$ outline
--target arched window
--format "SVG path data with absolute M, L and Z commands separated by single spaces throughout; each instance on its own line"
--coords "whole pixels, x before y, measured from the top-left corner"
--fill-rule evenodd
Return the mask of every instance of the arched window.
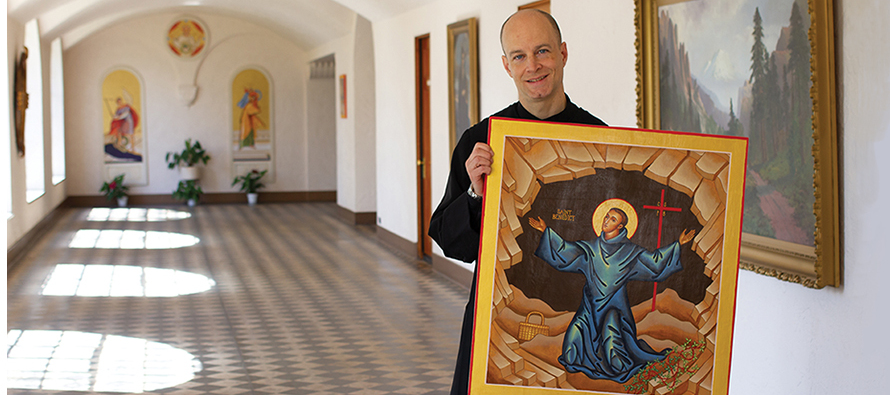
M 50 79 L 51 101 L 50 105 L 51 113 L 51 147 L 52 181 L 53 185 L 57 185 L 66 178 L 65 147 L 64 85 L 63 74 L 62 44 L 61 38 L 57 38 L 51 43 L 50 62 Z
M 45 193 L 44 129 L 43 124 L 43 81 L 40 39 L 37 19 L 29 21 L 25 26 L 24 42 L 28 49 L 27 66 L 27 76 L 26 80 L 28 97 L 28 107 L 25 113 L 25 164 L 26 186 L 26 201 L 30 203 Z

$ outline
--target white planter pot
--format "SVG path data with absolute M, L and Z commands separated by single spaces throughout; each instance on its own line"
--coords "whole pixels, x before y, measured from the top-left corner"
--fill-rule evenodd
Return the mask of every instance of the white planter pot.
M 194 207 L 195 206 L 197 202 L 196 199 L 188 199 L 187 201 L 187 205 L 190 207 Z
M 179 167 L 180 176 L 182 180 L 196 180 L 200 178 L 200 168 L 196 166 L 192 166 L 188 167 Z
M 247 193 L 248 204 L 251 206 L 255 205 L 257 203 L 258 195 L 257 193 Z
M 117 201 L 118 207 L 126 207 L 127 205 L 128 200 L 128 196 L 125 196 L 117 198 Z

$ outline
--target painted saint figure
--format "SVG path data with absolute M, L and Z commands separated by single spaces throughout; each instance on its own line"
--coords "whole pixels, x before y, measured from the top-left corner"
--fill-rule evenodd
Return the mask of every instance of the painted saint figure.
M 593 216 L 594 229 L 599 234 L 596 239 L 588 241 L 565 241 L 539 217 L 529 219 L 530 226 L 544 233 L 535 254 L 557 270 L 582 274 L 586 279 L 581 303 L 566 332 L 559 362 L 571 373 L 581 372 L 594 379 L 606 379 L 624 383 L 649 362 L 662 359 L 671 349 L 656 351 L 643 340 L 638 339 L 635 323 L 628 300 L 626 286 L 629 281 L 662 281 L 683 268 L 680 259 L 680 247 L 693 239 L 696 230 L 682 231 L 678 241 L 650 252 L 630 241 L 637 225 L 636 212 L 630 204 L 620 199 L 611 199 L 600 204 Z
M 256 132 L 259 126 L 265 126 L 259 115 L 261 111 L 258 103 L 262 96 L 262 92 L 254 89 L 245 89 L 244 95 L 238 105 L 242 110 L 240 121 L 240 131 L 241 129 L 239 148 L 248 147 L 255 148 L 256 140 Z
M 116 106 L 110 126 L 109 133 L 114 139 L 114 144 L 118 151 L 125 153 L 133 153 L 134 138 L 135 130 L 139 122 L 139 117 L 136 111 L 122 98 L 118 97 L 115 102 Z

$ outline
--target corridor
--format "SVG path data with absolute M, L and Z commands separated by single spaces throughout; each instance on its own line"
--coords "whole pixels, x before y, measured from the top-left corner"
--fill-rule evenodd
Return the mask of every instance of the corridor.
M 174 394 L 443 394 L 450 387 L 466 290 L 430 269 L 428 265 L 378 242 L 373 227 L 347 225 L 337 219 L 333 203 L 300 203 L 296 204 L 220 205 L 116 209 L 66 208 L 49 230 L 7 275 L 7 394 L 165 393 Z

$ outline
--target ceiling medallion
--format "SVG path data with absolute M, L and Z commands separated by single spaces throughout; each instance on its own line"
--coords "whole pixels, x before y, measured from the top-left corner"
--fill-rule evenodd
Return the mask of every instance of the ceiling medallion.
M 198 56 L 206 48 L 208 36 L 205 26 L 200 22 L 192 18 L 185 17 L 176 20 L 168 30 L 167 37 L 167 42 L 169 47 L 174 54 L 182 58 L 193 58 Z

